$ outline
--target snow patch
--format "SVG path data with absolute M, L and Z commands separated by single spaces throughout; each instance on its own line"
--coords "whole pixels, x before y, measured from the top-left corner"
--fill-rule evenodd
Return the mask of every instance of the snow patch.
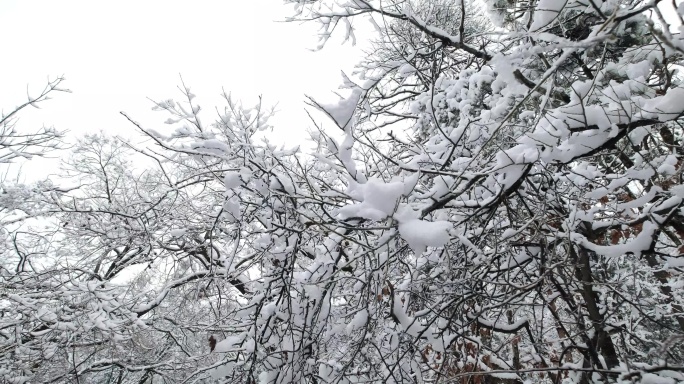
M 567 3 L 567 0 L 540 0 L 537 4 L 534 14 L 533 22 L 530 28 L 530 31 L 537 31 L 548 26 L 550 24 L 557 18 Z
M 184 236 L 187 231 L 187 229 L 183 228 L 181 229 L 175 229 L 170 231 L 170 235 L 175 238 L 179 238 L 183 236 Z
M 415 254 L 421 254 L 426 251 L 427 247 L 440 247 L 446 244 L 450 238 L 449 231 L 452 227 L 452 224 L 446 221 L 437 221 L 431 222 L 418 219 L 413 219 L 399 224 L 399 232 L 402 238 L 407 241 Z
M 242 181 L 240 177 L 240 173 L 236 172 L 227 172 L 224 176 L 224 181 L 226 189 L 233 189 L 238 187 L 242 185 Z
M 362 94 L 362 90 L 359 88 L 355 88 L 349 97 L 343 98 L 335 104 L 319 104 L 317 105 L 332 118 L 339 127 L 346 130 L 352 123 L 352 118 Z
M 385 183 L 381 180 L 377 179 L 370 179 L 367 183 L 354 185 L 349 192 L 349 194 L 363 201 L 360 203 L 346 206 L 341 208 L 339 212 L 344 218 L 357 217 L 361 217 L 373 220 L 381 220 L 389 216 L 394 212 L 398 199 L 404 194 L 405 188 L 404 182 L 395 182 Z

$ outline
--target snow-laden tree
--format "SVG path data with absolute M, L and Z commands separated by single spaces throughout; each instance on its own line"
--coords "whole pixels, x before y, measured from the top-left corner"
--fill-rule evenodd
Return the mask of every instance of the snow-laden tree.
M 143 382 L 160 377 L 182 381 L 219 358 L 209 355 L 211 335 L 221 333 L 236 305 L 236 293 L 245 292 L 244 282 L 227 268 L 221 252 L 230 252 L 231 236 L 226 236 L 220 208 L 224 203 L 224 181 L 218 179 L 210 165 L 188 156 L 174 160 L 143 151 L 122 140 L 98 134 L 86 136 L 75 145 L 59 180 L 72 186 L 69 190 L 55 189 L 40 194 L 40 202 L 50 216 L 45 230 L 33 229 L 32 234 L 47 240 L 43 248 L 36 243 L 24 269 L 8 274 L 5 282 L 7 307 L 11 309 L 3 320 L 4 379 L 14 382 Z
M 356 288 L 369 288 L 385 305 L 359 300 L 338 305 L 348 314 L 360 309 L 363 334 L 355 334 L 359 353 L 345 346 L 321 376 L 326 380 L 431 381 L 478 380 L 645 380 L 656 374 L 681 380 L 681 340 L 684 329 L 681 290 L 682 219 L 681 154 L 682 87 L 676 71 L 684 46 L 676 29 L 682 25 L 681 6 L 674 26 L 668 26 L 656 2 L 541 1 L 525 3 L 487 2 L 492 28 L 482 22 L 468 29 L 468 22 L 482 16 L 464 3 L 394 1 L 295 1 L 298 17 L 321 22 L 323 43 L 340 23 L 352 38 L 354 18 L 369 16 L 381 31 L 381 47 L 358 68 L 358 85 L 345 81 L 353 95 L 338 106 L 323 107 L 345 132 L 345 143 L 333 150 L 352 179 L 343 191 L 359 202 L 340 209 L 339 216 L 366 220 L 356 225 L 353 242 L 369 241 L 364 250 L 384 262 L 381 275 L 360 280 Z M 412 131 L 404 136 L 391 131 L 394 122 L 412 120 Z M 351 120 L 339 108 L 350 101 L 360 107 Z M 402 59 L 387 62 L 385 50 Z M 424 65 L 415 58 L 429 57 L 433 65 Z M 408 27 L 412 33 L 396 34 L 397 29 Z M 385 227 L 373 240 L 369 232 Z M 342 276 L 334 281 L 341 288 Z
M 266 259 L 277 265 L 263 229 L 270 220 L 271 207 L 285 207 L 287 200 L 274 201 L 269 189 L 288 184 L 288 180 L 265 182 L 280 163 L 282 175 L 305 173 L 293 155 L 255 141 L 254 135 L 269 127 L 268 119 L 272 112 L 261 108 L 261 103 L 253 108 L 243 107 L 226 96 L 226 107 L 219 122 L 204 127 L 189 90 L 184 88 L 186 103 L 165 100 L 153 108 L 171 113 L 167 123 L 179 125 L 174 132 L 161 137 L 153 131 L 144 131 L 154 145 L 139 148 L 125 141 L 100 134 L 86 136 L 75 145 L 58 182 L 71 188 L 54 188 L 33 195 L 49 218 L 42 221 L 40 228 L 31 228 L 30 235 L 46 241 L 30 243 L 32 252 L 21 260 L 22 269 L 8 272 L 4 284 L 7 316 L 3 318 L 3 379 L 13 382 L 107 382 L 206 381 L 216 367 L 225 366 L 232 358 L 224 338 L 250 330 L 250 322 L 235 322 L 251 313 L 246 300 L 262 290 L 259 280 L 264 272 L 256 267 Z M 251 184 L 250 193 L 236 194 L 229 190 Z
M 320 22 L 323 45 L 339 25 L 354 40 L 353 26 L 367 18 L 380 32 L 370 53 L 342 83 L 347 92 L 337 104 L 309 103 L 325 112 L 340 129 L 333 135 L 314 122 L 313 153 L 280 147 L 268 141 L 270 109 L 244 106 L 228 96 L 210 125 L 189 89 L 182 87 L 183 101 L 159 101 L 154 108 L 167 115 L 168 130 L 146 127 L 124 114 L 149 140 L 145 146 L 99 135 L 87 136 L 77 145 L 63 172 L 77 181 L 78 188 L 41 191 L 25 201 L 49 208 L 48 230 L 32 230 L 31 252 L 16 250 L 7 257 L 23 267 L 3 274 L 2 360 L 4 379 L 19 382 L 429 383 L 618 382 L 676 382 L 684 380 L 684 330 L 682 138 L 684 94 L 678 69 L 684 49 L 680 33 L 684 8 L 671 9 L 676 25 L 667 25 L 658 2 L 581 0 L 524 2 L 487 1 L 482 6 L 464 1 L 286 0 L 296 6 L 296 18 Z
M 4 240 L 9 236 L 8 229 L 12 225 L 36 214 L 35 210 L 24 211 L 18 210 L 21 201 L 26 201 L 33 192 L 44 189 L 49 189 L 49 186 L 38 183 L 34 185 L 27 185 L 20 182 L 21 178 L 11 166 L 20 166 L 22 162 L 37 157 L 45 156 L 50 152 L 59 148 L 64 134 L 53 127 L 42 127 L 38 129 L 32 129 L 28 127 L 17 128 L 19 118 L 29 107 L 38 108 L 40 104 L 48 100 L 57 92 L 70 92 L 60 86 L 64 79 L 60 77 L 54 80 L 49 80 L 43 89 L 37 95 L 28 93 L 26 101 L 12 108 L 8 111 L 0 110 L 0 232 Z M 24 208 L 28 207 L 23 203 Z
M 69 91 L 60 87 L 64 79 L 60 77 L 53 80 L 49 80 L 43 89 L 36 94 L 28 93 L 26 101 L 8 110 L 0 111 L 0 189 L 0 319 L 2 339 L 0 343 L 0 377 L 7 377 L 9 362 L 15 344 L 8 342 L 7 333 L 18 331 L 13 325 L 22 315 L 14 312 L 9 297 L 14 294 L 13 287 L 19 281 L 25 279 L 24 271 L 32 269 L 39 252 L 50 246 L 50 239 L 34 231 L 36 219 L 45 215 L 49 208 L 42 204 L 40 195 L 55 188 L 48 182 L 39 182 L 27 183 L 21 182 L 22 175 L 17 172 L 22 163 L 36 157 L 44 156 L 61 146 L 63 133 L 51 127 L 44 127 L 37 129 L 17 126 L 19 118 L 30 107 L 39 108 L 40 104 L 50 99 L 56 93 Z M 14 371 L 10 373 L 14 377 L 23 375 L 21 371 Z

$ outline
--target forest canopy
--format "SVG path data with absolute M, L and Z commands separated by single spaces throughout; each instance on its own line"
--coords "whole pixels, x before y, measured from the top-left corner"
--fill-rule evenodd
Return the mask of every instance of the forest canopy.
M 357 24 L 370 23 L 377 32 L 364 59 L 341 80 L 341 100 L 331 104 L 307 98 L 309 108 L 323 111 L 335 127 L 328 131 L 312 117 L 309 146 L 286 148 L 267 139 L 274 110 L 260 101 L 248 106 L 226 92 L 212 122 L 199 118 L 201 109 L 189 87 L 181 83 L 179 98 L 156 101 L 153 105 L 167 129 L 146 127 L 124 111 L 120 121 L 136 127 L 144 144 L 100 133 L 86 135 L 66 151 L 61 174 L 25 185 L 4 177 L 0 184 L 0 381 L 11 383 L 533 383 L 675 383 L 684 381 L 684 87 L 680 70 L 684 53 L 684 5 L 653 0 L 510 0 L 284 0 L 293 6 L 292 20 L 319 23 L 321 56 L 334 33 L 354 43 Z M 0 167 L 65 147 L 63 131 L 21 127 L 17 117 L 65 89 L 58 77 L 39 95 L 0 116 Z

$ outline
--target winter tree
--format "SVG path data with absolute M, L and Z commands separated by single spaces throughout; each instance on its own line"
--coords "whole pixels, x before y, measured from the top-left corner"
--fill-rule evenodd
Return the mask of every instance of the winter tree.
M 345 26 L 347 37 L 353 38 L 352 19 L 365 16 L 380 27 L 379 47 L 359 67 L 357 84 L 347 83 L 359 108 L 350 122 L 336 119 L 347 136 L 340 149 L 332 149 L 352 179 L 345 189 L 357 203 L 341 208 L 342 216 L 364 220 L 351 237 L 367 239 L 380 220 L 387 229 L 365 248 L 375 256 L 381 251 L 379 274 L 358 281 L 378 303 L 357 299 L 365 334 L 356 334 L 359 354 L 344 348 L 325 371 L 328 380 L 421 381 L 522 381 L 526 380 L 629 381 L 649 380 L 655 374 L 681 381 L 681 341 L 684 324 L 680 291 L 682 242 L 680 119 L 684 109 L 676 66 L 684 53 L 680 35 L 670 32 L 682 24 L 681 11 L 676 26 L 668 25 L 657 3 L 633 2 L 598 3 L 590 2 L 487 3 L 488 26 L 476 8 L 463 2 L 360 2 L 296 1 L 297 17 L 321 22 L 323 44 L 337 24 Z M 395 134 L 391 127 L 399 121 L 411 121 L 408 135 Z M 369 211 L 375 202 L 395 202 L 382 213 Z M 341 151 L 354 152 L 355 163 L 340 157 Z M 334 119 L 339 109 L 322 106 Z M 390 189 L 398 183 L 408 189 Z
M 1 368 L 5 381 L 18 382 L 414 383 L 635 382 L 675 383 L 684 380 L 684 221 L 681 153 L 684 109 L 681 75 L 683 6 L 667 5 L 675 17 L 667 20 L 659 2 L 582 0 L 525 2 L 487 1 L 482 4 L 463 1 L 285 0 L 295 6 L 294 19 L 320 23 L 321 48 L 340 25 L 347 40 L 355 40 L 354 25 L 366 21 L 378 29 L 371 53 L 341 83 L 346 92 L 337 103 L 308 102 L 328 115 L 338 132 L 328 132 L 312 119 L 314 152 L 285 148 L 266 139 L 272 112 L 262 102 L 246 107 L 227 94 L 214 122 L 208 124 L 189 88 L 181 86 L 182 99 L 156 102 L 153 108 L 166 115 L 167 130 L 143 126 L 124 112 L 122 118 L 139 129 L 149 144 L 138 145 L 99 134 L 82 138 L 65 164 L 64 176 L 75 179 L 77 187 L 40 190 L 14 207 L 38 206 L 47 218 L 42 228 L 30 231 L 36 240 L 2 250 L 13 267 L 2 267 Z

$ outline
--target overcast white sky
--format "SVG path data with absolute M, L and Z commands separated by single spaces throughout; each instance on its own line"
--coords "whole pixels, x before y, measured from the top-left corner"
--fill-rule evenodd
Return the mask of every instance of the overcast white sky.
M 1 0 L 0 5 L 0 34 L 2 58 L 0 62 L 0 107 L 5 111 L 26 100 L 27 85 L 32 90 L 42 89 L 48 77 L 66 76 L 66 86 L 73 94 L 57 94 L 54 99 L 43 104 L 41 110 L 27 110 L 19 126 L 26 129 L 46 124 L 76 134 L 100 131 L 129 136 L 133 129 L 118 112 L 125 111 L 148 126 L 163 130 L 166 116 L 152 111 L 148 97 L 157 100 L 173 97 L 178 98 L 179 73 L 192 89 L 203 108 L 213 110 L 222 87 L 249 106 L 262 94 L 267 105 L 278 103 L 275 138 L 294 144 L 302 140 L 306 128 L 311 126 L 304 112 L 304 93 L 331 101 L 341 81 L 340 70 L 350 71 L 361 56 L 362 40 L 357 47 L 333 41 L 320 52 L 310 52 L 317 45 L 316 24 L 279 23 L 291 14 L 291 9 L 278 0 L 200 0 L 192 1 L 120 0 L 115 2 L 63 0 L 59 1 Z

